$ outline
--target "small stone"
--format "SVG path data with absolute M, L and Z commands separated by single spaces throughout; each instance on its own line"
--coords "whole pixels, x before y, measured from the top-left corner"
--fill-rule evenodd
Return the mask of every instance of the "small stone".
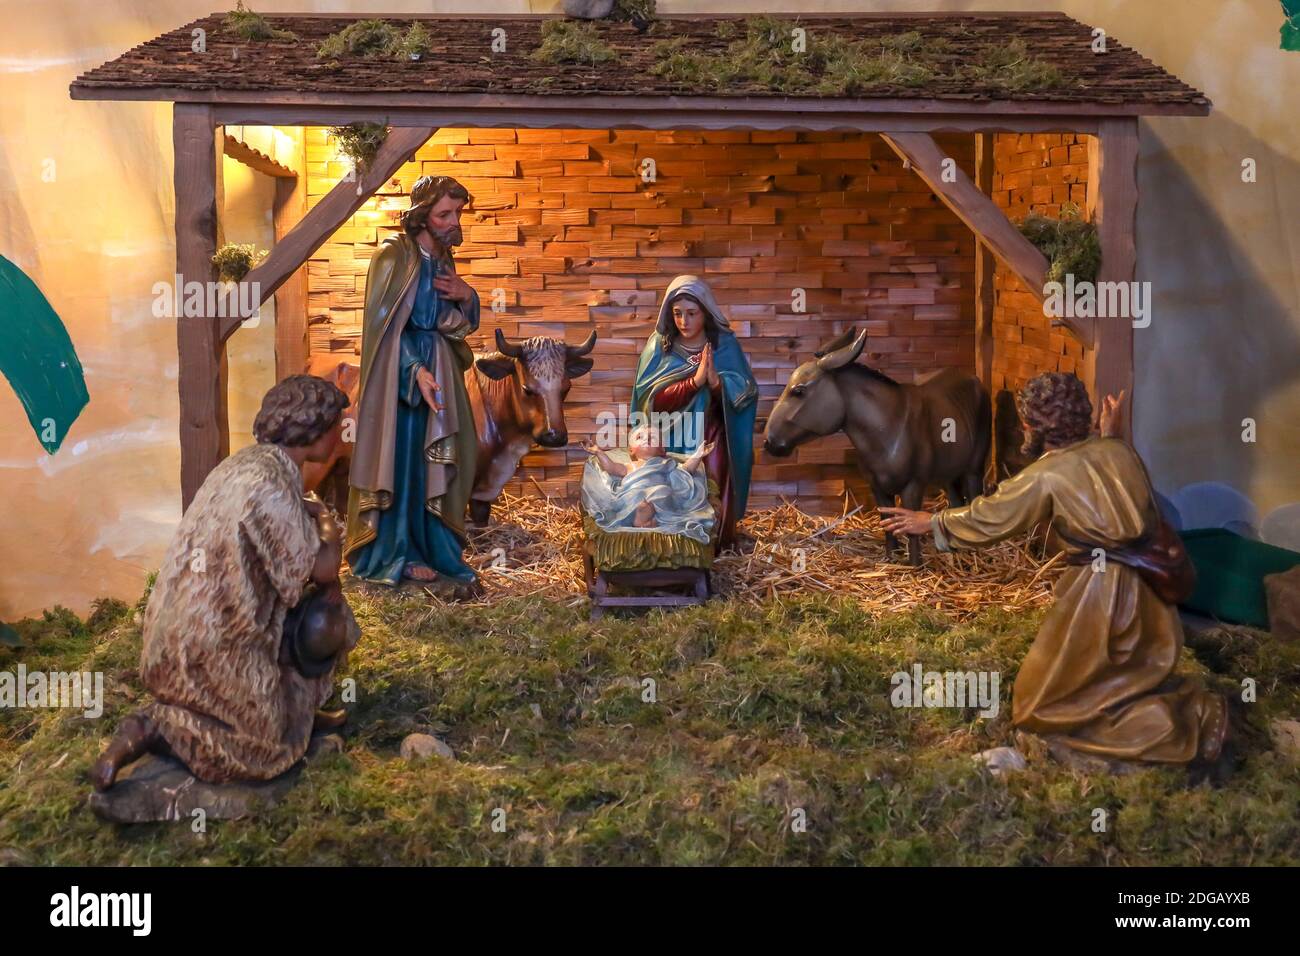
M 1027 769 L 1027 762 L 1025 757 L 1018 749 L 1003 746 L 986 750 L 974 755 L 972 759 L 985 765 L 994 776 L 1001 776 L 1008 773 L 1021 771 Z
M 413 733 L 403 739 L 400 749 L 400 755 L 402 759 L 411 760 L 428 758 L 436 756 L 454 760 L 456 754 L 445 742 L 429 734 Z
M 1300 721 L 1275 719 L 1270 725 L 1270 729 L 1274 744 L 1279 753 L 1293 762 L 1300 762 Z

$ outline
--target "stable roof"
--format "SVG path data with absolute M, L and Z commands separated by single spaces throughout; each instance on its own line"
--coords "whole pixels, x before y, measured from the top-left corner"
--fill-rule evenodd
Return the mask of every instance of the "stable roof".
M 722 54 L 737 34 L 744 35 L 744 16 L 668 16 L 643 33 L 627 22 L 595 21 L 593 27 L 618 56 L 603 64 L 553 64 L 534 59 L 547 16 L 267 15 L 270 26 L 296 34 L 292 40 L 246 41 L 222 30 L 223 14 L 213 14 L 163 34 L 78 77 L 71 85 L 72 98 L 281 105 L 420 107 L 555 107 L 561 103 L 619 109 L 733 107 L 768 110 L 785 103 L 798 109 L 983 114 L 1107 116 L 1208 114 L 1211 104 L 1203 94 L 1112 37 L 1106 39 L 1107 53 L 1094 53 L 1094 29 L 1061 13 L 777 15 L 818 35 L 860 40 L 918 33 L 927 41 L 947 41 L 926 59 L 934 68 L 931 76 L 916 85 L 871 85 L 848 97 L 829 97 L 809 91 L 771 89 L 750 83 L 719 88 L 706 77 L 678 83 L 655 73 L 656 42 L 680 37 L 685 51 Z M 383 17 L 402 29 L 418 20 L 432 36 L 431 52 L 419 61 L 316 56 L 319 43 L 356 20 Z M 979 59 L 982 50 L 1022 39 L 1029 53 L 1057 67 L 1069 83 L 1052 89 L 1010 89 L 996 80 L 975 80 L 965 67 Z M 195 29 L 206 31 L 206 53 L 192 51 Z M 493 30 L 505 30 L 505 51 L 492 52 Z

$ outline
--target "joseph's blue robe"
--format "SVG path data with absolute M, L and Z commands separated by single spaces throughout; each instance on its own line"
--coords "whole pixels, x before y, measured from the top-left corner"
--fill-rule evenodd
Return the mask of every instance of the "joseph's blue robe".
M 426 472 L 422 458 L 429 408 L 415 383 L 415 370 L 421 366 L 435 372 L 435 351 L 441 337 L 436 330 L 442 304 L 441 297 L 431 283 L 438 270 L 432 258 L 422 255 L 416 297 L 400 339 L 400 366 L 394 458 L 394 488 L 391 506 L 380 512 L 376 538 L 360 549 L 351 560 L 353 575 L 368 580 L 397 585 L 409 566 L 424 566 L 448 578 L 467 584 L 476 580 L 476 573 L 463 559 L 463 544 L 441 519 L 426 508 Z M 480 319 L 477 298 L 462 305 L 466 318 L 475 329 Z M 452 392 L 447 383 L 442 384 L 441 401 L 451 401 Z

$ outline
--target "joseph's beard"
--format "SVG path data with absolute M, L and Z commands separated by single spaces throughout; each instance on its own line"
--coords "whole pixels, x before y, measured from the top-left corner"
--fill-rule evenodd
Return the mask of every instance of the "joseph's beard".
M 452 248 L 461 245 L 463 241 L 463 231 L 461 227 L 455 226 L 443 231 L 429 229 L 430 235 L 446 248 Z

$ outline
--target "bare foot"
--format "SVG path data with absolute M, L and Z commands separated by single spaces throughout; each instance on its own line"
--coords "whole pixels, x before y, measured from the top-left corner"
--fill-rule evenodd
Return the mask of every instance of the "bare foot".
M 651 502 L 644 502 L 638 506 L 634 514 L 634 526 L 640 528 L 649 528 L 657 526 L 656 514 L 654 506 Z
M 403 577 L 420 582 L 433 582 L 437 577 L 436 572 L 432 569 L 422 565 L 414 564 L 408 564 L 403 572 Z
M 155 747 L 160 741 L 156 726 L 144 713 L 137 713 L 124 718 L 115 735 L 91 769 L 90 774 L 92 785 L 98 791 L 105 791 L 113 785 L 122 767 L 133 762 Z

